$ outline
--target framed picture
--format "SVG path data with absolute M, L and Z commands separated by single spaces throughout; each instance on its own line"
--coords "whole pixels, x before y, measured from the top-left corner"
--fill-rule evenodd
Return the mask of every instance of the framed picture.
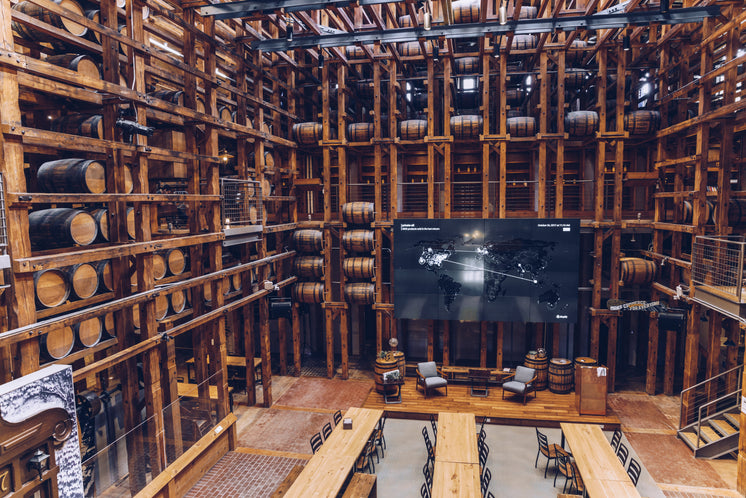
M 384 384 L 386 383 L 390 383 L 398 381 L 401 378 L 400 373 L 398 369 L 382 373 L 382 376 Z

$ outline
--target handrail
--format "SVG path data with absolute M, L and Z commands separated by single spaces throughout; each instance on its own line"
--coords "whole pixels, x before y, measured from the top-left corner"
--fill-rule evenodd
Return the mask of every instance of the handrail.
M 742 376 L 740 372 L 743 370 L 744 365 L 742 364 L 685 389 L 681 391 L 680 400 L 680 409 L 679 430 L 694 423 L 695 422 L 689 422 L 688 417 L 685 421 L 684 412 L 684 401 L 687 393 L 717 381 L 724 376 L 735 375 L 735 379 L 736 387 L 734 392 L 740 392 L 742 388 Z M 709 401 L 704 404 L 699 406 L 690 407 L 690 410 L 696 409 L 699 410 L 703 406 L 709 406 L 710 404 L 718 402 L 734 393 L 730 393 L 725 395 L 721 396 L 714 400 Z
M 722 376 L 729 374 L 735 370 L 741 369 L 745 365 L 741 364 L 727 371 L 721 373 L 717 375 L 705 380 L 700 382 L 681 391 L 681 396 L 688 391 L 694 389 L 710 382 Z
M 711 405 L 716 404 L 725 399 L 731 396 L 735 396 L 736 401 L 733 406 L 738 406 L 740 399 L 738 395 L 740 394 L 741 390 L 739 389 L 714 400 L 709 402 L 702 405 L 698 408 L 697 429 L 696 431 L 697 437 L 695 448 L 699 448 L 699 443 L 701 439 L 701 435 L 702 413 L 703 409 Z M 733 407 L 731 406 L 712 415 L 708 417 L 708 419 L 716 416 L 724 412 Z

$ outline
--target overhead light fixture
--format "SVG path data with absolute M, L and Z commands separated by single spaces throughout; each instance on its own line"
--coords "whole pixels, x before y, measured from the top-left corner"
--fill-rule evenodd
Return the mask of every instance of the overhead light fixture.
M 424 21 L 423 26 L 424 24 L 424 30 L 428 31 L 431 29 L 432 23 L 432 17 L 429 11 L 424 14 Z
M 631 48 L 631 40 L 629 35 L 625 35 L 623 38 L 623 50 L 625 51 L 629 51 Z
M 323 69 L 324 65 L 324 58 L 323 49 L 321 49 L 319 50 L 318 61 L 318 67 L 319 69 Z
M 289 17 L 287 18 L 286 19 L 286 37 L 287 41 L 292 41 L 293 39 L 294 23 L 294 18 L 290 17 Z
M 504 26 L 507 22 L 507 7 L 505 2 L 502 2 L 499 8 L 499 24 Z
M 439 62 L 439 49 L 438 45 L 435 45 L 433 48 L 433 60 L 435 63 Z
M 669 0 L 660 0 L 660 12 L 663 13 L 667 13 L 669 10 Z

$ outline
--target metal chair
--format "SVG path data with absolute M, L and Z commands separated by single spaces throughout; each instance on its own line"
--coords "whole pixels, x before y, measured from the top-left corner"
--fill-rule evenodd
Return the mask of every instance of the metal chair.
M 535 461 L 535 468 L 537 467 L 539 455 L 544 455 L 547 459 L 544 476 L 545 478 L 550 460 L 557 460 L 557 455 L 561 452 L 566 453 L 560 446 L 554 443 L 550 445 L 545 434 L 542 433 L 536 428 L 538 447 L 537 455 Z
M 425 443 L 429 459 L 431 456 L 433 461 L 435 456 L 434 453 L 434 448 L 430 440 L 429 435 L 427 430 L 427 426 L 424 426 L 422 430 L 422 434 L 425 441 Z
M 489 448 L 485 445 L 480 449 L 479 454 L 479 462 L 481 467 L 483 468 L 486 466 L 487 460 L 489 453 Z
M 425 478 L 425 482 L 428 488 L 428 490 L 432 489 L 433 477 L 433 475 L 428 464 L 426 463 L 423 467 L 423 473 Z
M 331 434 L 333 430 L 331 425 L 332 424 L 328 422 L 323 426 L 322 430 L 322 434 L 325 442 Z
M 628 467 L 627 472 L 631 480 L 636 487 L 641 473 L 641 466 L 634 458 L 630 458 L 629 466 Z
M 430 498 L 430 494 L 429 490 L 427 486 L 427 483 L 423 483 L 420 489 L 421 497 L 422 498 Z
M 562 490 L 564 494 L 568 483 L 572 483 L 572 469 L 570 465 L 570 460 L 568 455 L 563 454 L 559 453 L 557 457 L 557 464 L 554 481 L 554 486 L 556 486 L 557 478 L 560 474 L 565 477 L 565 482 Z
M 372 459 L 372 454 L 376 452 L 375 448 L 375 444 L 372 438 L 369 439 L 364 448 L 363 451 L 358 458 L 355 464 L 355 472 L 364 472 L 367 468 L 373 475 L 375 472 L 375 466 Z
M 611 447 L 616 451 L 617 451 L 621 442 L 622 433 L 620 429 L 618 427 L 614 432 L 610 442 Z
M 315 454 L 319 448 L 323 445 L 323 440 L 321 434 L 317 432 L 317 433 L 312 436 L 310 440 L 310 444 L 312 448 L 313 453 Z
M 381 457 L 385 456 L 386 441 L 383 433 L 385 424 L 387 418 L 387 414 L 385 412 L 380 420 L 378 425 L 374 431 L 373 436 L 374 441 L 377 447 L 381 447 Z
M 481 491 L 483 496 L 485 495 L 489 486 L 491 479 L 491 471 L 487 468 L 485 468 L 483 475 L 482 473 L 481 482 Z
M 433 415 L 432 413 L 429 418 L 430 418 L 430 422 L 433 430 L 434 437 L 437 444 L 437 424 L 434 413 Z
M 628 448 L 622 443 L 620 443 L 617 452 L 617 456 L 622 464 L 623 468 L 626 465 L 629 453 Z
M 335 427 L 342 419 L 342 414 L 341 410 L 337 410 L 333 415 L 333 419 Z

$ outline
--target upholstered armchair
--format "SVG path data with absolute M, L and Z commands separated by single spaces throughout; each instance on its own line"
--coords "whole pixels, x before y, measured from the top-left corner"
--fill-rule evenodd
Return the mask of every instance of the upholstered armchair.
M 446 397 L 447 395 L 447 380 L 442 376 L 442 372 L 438 370 L 435 362 L 424 362 L 418 363 L 417 370 L 417 388 L 423 387 L 425 397 L 427 397 L 429 390 L 444 387 L 446 388 Z
M 502 386 L 503 390 L 502 398 L 504 399 L 506 391 L 518 394 L 523 396 L 523 403 L 526 403 L 527 396 L 532 390 L 536 397 L 536 392 L 533 384 L 536 379 L 535 369 L 522 366 L 517 366 L 516 371 L 511 380 L 504 382 Z

